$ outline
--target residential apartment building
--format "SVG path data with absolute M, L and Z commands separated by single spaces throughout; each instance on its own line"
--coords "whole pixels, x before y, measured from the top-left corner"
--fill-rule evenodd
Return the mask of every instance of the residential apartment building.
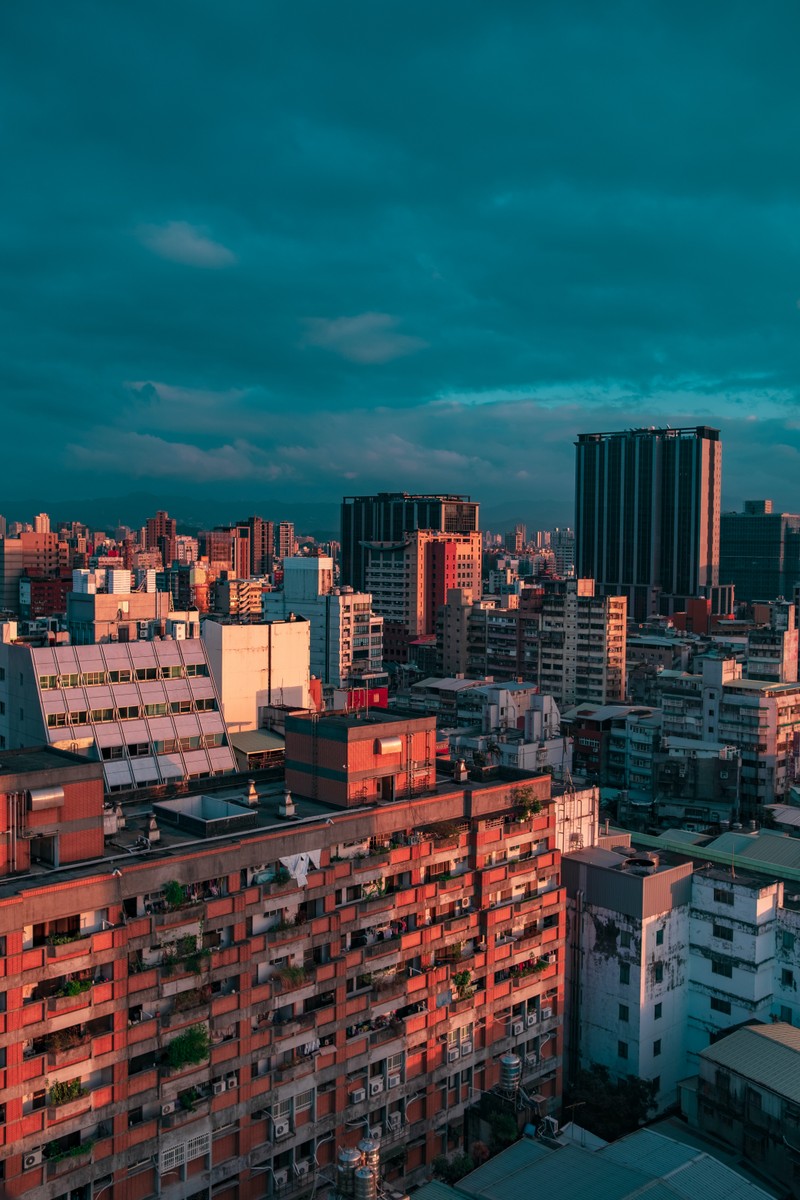
M 19 612 L 20 594 L 20 580 L 26 573 L 35 577 L 59 577 L 70 568 L 70 549 L 66 542 L 60 540 L 55 532 L 29 532 L 25 531 L 14 537 L 0 537 L 0 612 L 14 614 Z
M 565 901 L 555 840 L 555 814 L 546 777 L 461 786 L 435 777 L 433 720 L 376 722 L 324 716 L 287 721 L 287 780 L 298 786 L 293 797 L 260 796 L 250 805 L 236 792 L 182 796 L 106 821 L 113 837 L 103 849 L 103 790 L 99 767 L 70 759 L 54 779 L 40 759 L 3 765 L 0 805 L 18 815 L 22 854 L 35 844 L 26 834 L 47 828 L 60 845 L 55 866 L 3 878 L 0 914 L 4 969 L 0 1042 L 4 1050 L 1 1160 L 5 1196 L 39 1200 L 82 1195 L 114 1200 L 214 1196 L 224 1200 L 297 1197 L 329 1180 L 340 1153 L 366 1138 L 381 1185 L 402 1189 L 428 1176 L 434 1156 L 462 1143 L 466 1106 L 500 1081 L 500 1056 L 511 1050 L 519 1056 L 522 1084 L 541 1117 L 556 1110 L 560 1099 Z M 362 791 L 383 801 L 364 807 Z
M 372 595 L 374 608 L 384 619 L 385 659 L 396 662 L 407 662 L 408 642 L 422 635 L 435 633 L 437 615 L 450 590 L 457 588 L 468 590 L 477 598 L 481 592 L 481 535 L 476 532 L 464 534 L 440 533 L 427 530 L 416 530 L 396 541 L 378 541 L 367 543 L 363 548 L 366 555 L 366 591 Z
M 200 638 L 35 648 L 9 639 L 16 635 L 13 623 L 0 626 L 0 748 L 13 749 L 44 745 L 74 751 L 102 763 L 107 791 L 116 792 L 233 772 L 235 764 L 205 648 Z
M 131 587 L 130 572 L 114 572 L 110 574 L 123 575 L 127 578 L 115 591 L 98 591 L 93 583 L 92 590 L 83 590 L 81 576 L 92 576 L 89 572 L 73 572 L 74 587 L 66 597 L 66 625 L 73 645 L 90 645 L 112 642 L 133 642 L 163 635 L 173 607 L 173 597 L 169 591 L 133 591 Z
M 293 613 L 306 618 L 310 627 L 311 673 L 333 688 L 370 687 L 384 686 L 386 679 L 383 664 L 383 618 L 373 611 L 372 595 L 334 586 L 334 565 L 331 557 L 321 556 L 310 558 L 299 557 L 285 559 L 282 590 L 264 594 L 262 608 L 265 619 L 286 619 Z
M 292 617 L 286 620 L 276 620 L 254 624 L 224 623 L 210 619 L 203 620 L 202 636 L 226 725 L 232 734 L 260 728 L 266 723 L 266 711 L 271 708 L 306 709 L 310 708 L 310 628 L 308 620 Z
M 626 630 L 627 602 L 624 596 L 597 596 L 593 579 L 579 579 L 565 582 L 562 589 L 545 595 L 542 602 L 539 648 L 539 666 L 537 677 L 542 690 L 552 694 L 562 708 L 582 702 L 604 704 L 624 701 L 625 695 Z
M 297 545 L 295 534 L 295 528 L 293 522 L 282 521 L 278 523 L 276 531 L 276 553 L 278 558 L 285 561 L 296 553 Z
M 597 580 L 599 595 L 626 595 L 631 616 L 639 621 L 656 612 L 685 611 L 687 601 L 702 594 L 711 598 L 719 584 L 720 494 L 722 449 L 718 430 L 702 426 L 686 428 L 641 428 L 622 432 L 580 434 L 576 444 L 576 575 Z M 728 611 L 719 607 L 718 596 L 713 611 Z
M 365 547 L 372 542 L 399 542 L 408 534 L 418 530 L 429 530 L 455 534 L 468 534 L 479 530 L 479 505 L 464 495 L 414 495 L 407 493 L 381 493 L 370 496 L 347 496 L 343 498 L 341 510 L 341 582 L 363 591 L 369 591 L 366 575 L 368 563 Z
M 654 1082 L 659 1110 L 675 1102 L 678 1081 L 685 1075 L 684 1035 L 688 1005 L 688 933 L 693 864 L 666 865 L 656 855 L 623 847 L 618 851 L 593 846 L 565 856 L 562 867 L 568 902 L 568 948 L 566 964 L 567 1011 L 566 1050 L 571 1078 L 594 1062 L 606 1066 L 614 1078 L 634 1077 Z
M 764 806 L 785 797 L 796 774 L 797 734 L 800 730 L 800 683 L 772 683 L 742 678 L 742 666 L 733 659 L 704 654 L 695 660 L 696 674 L 664 670 L 658 677 L 657 686 L 664 719 L 663 734 L 737 747 L 741 756 L 740 794 L 742 816 L 756 817 Z

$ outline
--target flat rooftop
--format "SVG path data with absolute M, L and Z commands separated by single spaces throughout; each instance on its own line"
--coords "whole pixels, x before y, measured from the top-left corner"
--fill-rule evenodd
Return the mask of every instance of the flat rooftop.
M 47 746 L 0 751 L 0 779 L 5 776 L 61 770 L 71 766 L 92 766 L 101 768 L 99 777 L 102 777 L 102 764 L 93 762 L 85 756 Z

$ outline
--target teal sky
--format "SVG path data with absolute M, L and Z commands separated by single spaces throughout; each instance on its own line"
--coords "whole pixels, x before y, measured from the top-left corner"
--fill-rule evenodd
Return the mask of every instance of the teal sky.
M 3 407 L 2 506 L 16 495 L 57 498 L 142 491 L 316 501 L 377 487 L 467 490 L 488 505 L 511 502 L 544 523 L 571 520 L 574 434 L 655 423 L 717 424 L 723 430 L 725 503 L 765 494 L 798 511 L 800 359 L 800 9 L 792 3 L 574 3 L 361 0 L 277 2 L 9 0 L 0 13 L 0 393 Z

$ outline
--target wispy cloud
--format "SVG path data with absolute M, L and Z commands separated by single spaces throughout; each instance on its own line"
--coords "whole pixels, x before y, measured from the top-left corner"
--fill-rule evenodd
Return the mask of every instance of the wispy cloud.
M 374 312 L 366 312 L 353 317 L 325 318 L 307 318 L 304 323 L 306 331 L 303 344 L 319 347 L 330 351 L 349 361 L 364 364 L 380 364 L 415 353 L 428 345 L 423 339 L 395 332 L 399 320 L 390 314 Z
M 143 245 L 161 258 L 186 265 L 207 269 L 218 269 L 230 266 L 237 262 L 237 256 L 227 247 L 209 237 L 206 230 L 183 221 L 175 221 L 160 225 L 141 225 L 136 232 Z

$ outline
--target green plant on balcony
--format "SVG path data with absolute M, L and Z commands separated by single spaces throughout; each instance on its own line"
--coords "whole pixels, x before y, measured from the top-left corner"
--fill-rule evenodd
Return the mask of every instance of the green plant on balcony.
M 79 1026 L 75 1026 L 64 1029 L 55 1030 L 47 1037 L 47 1047 L 49 1052 L 54 1053 L 61 1053 L 74 1048 L 81 1044 L 84 1039 Z
M 165 884 L 163 891 L 165 901 L 169 909 L 173 910 L 181 908 L 186 903 L 186 895 L 184 887 L 177 880 L 171 880 Z
M 49 946 L 56 946 L 68 944 L 82 939 L 82 935 L 80 930 L 66 932 L 54 932 L 49 934 L 47 939 Z
M 178 1101 L 182 1109 L 187 1112 L 194 1111 L 196 1103 L 200 1097 L 196 1088 L 192 1087 L 182 1092 L 178 1096 Z
M 171 1041 L 166 1048 L 166 1063 L 170 1069 L 176 1070 L 186 1066 L 201 1063 L 209 1057 L 209 1036 L 207 1027 L 203 1024 L 198 1024 L 186 1030 Z
M 90 990 L 92 986 L 92 980 L 88 978 L 74 978 L 64 982 L 56 994 L 58 997 L 77 996 Z
M 512 965 L 509 969 L 509 975 L 513 978 L 522 978 L 534 974 L 538 974 L 544 971 L 550 965 L 546 959 L 540 960 L 530 960 L 517 964 Z
M 65 1081 L 57 1081 L 52 1084 L 48 1097 L 48 1103 L 52 1106 L 59 1106 L 78 1099 L 87 1093 L 83 1086 L 80 1077 Z
M 44 1157 L 48 1163 L 57 1163 L 68 1159 L 81 1157 L 91 1152 L 95 1144 L 95 1139 L 89 1139 L 83 1142 L 67 1146 L 62 1138 L 48 1145 L 44 1150 Z
M 275 871 L 275 872 L 272 882 L 279 885 L 288 883 L 290 881 L 291 877 L 289 870 L 284 866 L 279 866 Z
M 515 814 L 519 820 L 525 821 L 538 814 L 541 810 L 541 801 L 535 797 L 533 787 L 527 786 L 517 789 L 514 794 L 515 808 Z
M 278 975 L 282 982 L 290 987 L 298 986 L 306 981 L 307 977 L 306 969 L 302 966 L 298 965 L 285 965 L 279 969 Z
M 192 1009 L 201 1005 L 206 1004 L 210 1001 L 211 993 L 210 985 L 203 985 L 184 992 L 178 993 L 175 998 L 174 1005 L 175 1011 L 180 1012 Z
M 471 998 L 474 994 L 474 987 L 470 970 L 463 970 L 465 971 L 455 972 L 452 977 L 452 983 L 456 990 L 458 1000 L 463 1000 Z

